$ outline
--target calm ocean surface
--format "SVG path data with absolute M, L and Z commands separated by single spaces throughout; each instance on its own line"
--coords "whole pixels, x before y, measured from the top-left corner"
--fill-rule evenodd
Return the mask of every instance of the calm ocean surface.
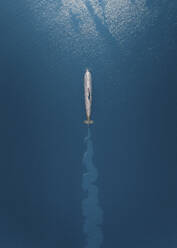
M 93 161 L 98 173 L 97 184 L 99 203 L 103 212 L 103 222 L 101 226 L 103 237 L 103 245 L 92 248 L 177 248 L 177 72 L 177 2 L 173 0 L 113 0 L 70 0 L 62 1 L 52 0 L 21 0 L 15 1 L 7 0 L 0 3 L 0 107 L 1 111 L 0 132 L 0 248 L 85 248 L 85 237 L 83 230 L 82 202 L 85 195 L 82 188 L 82 179 L 84 171 L 82 160 L 85 150 L 84 140 L 87 135 L 87 128 L 83 123 L 85 116 L 83 88 L 83 76 L 87 66 L 93 75 L 93 96 L 92 117 L 95 123 L 91 127 L 93 149 L 94 151 Z

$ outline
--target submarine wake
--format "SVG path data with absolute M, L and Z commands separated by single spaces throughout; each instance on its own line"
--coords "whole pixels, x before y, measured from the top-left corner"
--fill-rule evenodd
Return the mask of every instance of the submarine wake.
M 94 153 L 93 149 L 93 145 L 91 137 L 91 132 L 89 128 L 88 129 L 88 134 L 86 138 L 85 139 L 86 146 L 86 150 L 83 156 L 84 173 L 83 175 L 82 186 L 83 190 L 86 195 L 82 202 L 82 212 L 84 219 L 83 231 L 85 235 L 86 243 L 85 248 L 100 248 L 103 242 L 103 235 L 101 227 L 102 226 L 103 218 L 103 211 L 101 207 L 100 207 L 98 195 L 98 187 L 96 184 L 97 179 L 98 175 L 98 172 L 93 162 L 93 157 Z

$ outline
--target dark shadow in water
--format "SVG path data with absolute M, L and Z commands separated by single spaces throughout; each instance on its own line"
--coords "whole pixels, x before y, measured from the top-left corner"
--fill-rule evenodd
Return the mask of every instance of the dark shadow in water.
M 118 44 L 116 40 L 112 35 L 109 30 L 108 26 L 107 25 L 105 21 L 104 24 L 102 22 L 98 16 L 94 13 L 94 11 L 93 7 L 89 1 L 85 1 L 87 2 L 85 3 L 89 12 L 93 19 L 96 26 L 96 28 L 101 35 L 102 37 L 106 37 L 106 40 L 110 47 L 113 49 L 113 48 L 116 49 L 118 48 Z M 104 10 L 103 6 L 102 9 Z
M 86 195 L 82 202 L 82 211 L 84 219 L 84 223 L 83 230 L 85 234 L 86 238 L 86 248 L 100 248 L 103 241 L 103 236 L 101 227 L 103 220 L 103 212 L 100 206 L 98 196 L 98 188 L 96 184 L 96 182 L 98 175 L 97 169 L 95 167 L 93 163 L 93 155 L 94 155 L 90 129 L 88 127 L 88 134 L 86 138 L 85 137 L 86 149 L 83 158 L 84 171 L 82 185 L 83 190 Z

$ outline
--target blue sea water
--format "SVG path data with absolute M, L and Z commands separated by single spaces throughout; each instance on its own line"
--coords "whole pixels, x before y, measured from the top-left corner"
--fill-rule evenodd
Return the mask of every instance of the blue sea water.
M 99 203 L 104 214 L 101 229 L 104 237 L 101 248 L 140 248 L 173 248 L 177 246 L 177 126 L 177 83 L 177 3 L 173 0 L 150 1 L 140 0 L 68 1 L 34 0 L 6 1 L 0 3 L 0 107 L 1 111 L 0 136 L 0 247 L 37 248 L 59 247 L 64 248 L 84 248 L 85 238 L 83 230 L 84 222 L 82 211 L 82 202 L 85 196 L 81 185 L 84 171 L 82 160 L 85 150 L 84 139 L 87 134 L 87 127 L 82 123 L 85 118 L 83 87 L 83 76 L 87 66 L 91 72 L 93 80 L 93 97 L 92 116 L 94 123 L 91 127 L 94 154 L 93 161 L 98 173 L 96 185 L 99 191 Z

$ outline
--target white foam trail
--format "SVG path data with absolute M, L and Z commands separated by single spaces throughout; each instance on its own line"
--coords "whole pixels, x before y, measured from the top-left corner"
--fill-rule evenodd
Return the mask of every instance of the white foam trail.
M 98 193 L 98 186 L 96 185 L 96 181 L 98 176 L 98 172 L 95 166 L 94 167 L 93 158 L 94 153 L 93 150 L 93 145 L 91 137 L 91 132 L 89 128 L 88 129 L 88 134 L 86 138 L 85 137 L 86 146 L 86 150 L 83 157 L 83 162 L 85 173 L 84 171 L 82 182 L 83 191 L 86 193 L 86 198 L 83 199 L 82 206 L 82 211 L 84 218 L 84 223 L 83 230 L 86 236 L 86 248 L 100 248 L 103 242 L 103 235 L 101 227 L 103 220 L 103 211 L 100 206 L 99 202 Z

